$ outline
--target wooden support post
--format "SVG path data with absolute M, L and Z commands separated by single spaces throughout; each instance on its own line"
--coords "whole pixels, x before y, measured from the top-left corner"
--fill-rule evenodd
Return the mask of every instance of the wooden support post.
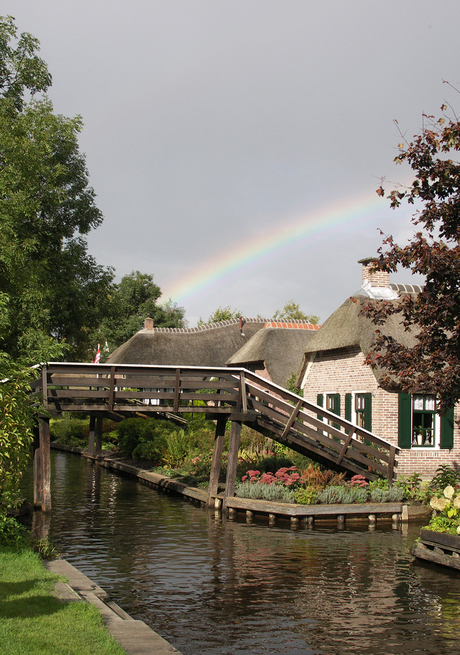
M 390 486 L 391 486 L 393 481 L 394 473 L 395 460 L 396 450 L 394 446 L 391 446 L 390 449 L 388 467 L 388 473 L 387 475 Z
M 95 455 L 95 432 L 96 420 L 95 416 L 91 415 L 90 418 L 89 434 L 88 441 L 88 451 L 90 455 L 94 457 Z
M 95 429 L 96 443 L 95 454 L 96 458 L 98 457 L 102 457 L 102 444 L 103 422 L 103 417 L 101 416 L 96 418 L 96 431 Z
M 227 418 L 225 415 L 218 417 L 216 426 L 214 447 L 211 466 L 208 493 L 208 506 L 212 506 L 214 501 L 212 500 L 217 496 L 218 490 L 218 485 L 221 467 L 222 455 Z
M 178 412 L 179 404 L 180 386 L 181 382 L 180 373 L 180 369 L 176 369 L 175 383 L 174 396 L 173 407 L 173 411 L 177 413 Z
M 34 508 L 46 512 L 51 511 L 51 478 L 50 455 L 50 441 L 49 418 L 41 417 L 38 420 L 38 446 L 34 452 Z
M 228 457 L 227 470 L 224 506 L 226 505 L 226 499 L 229 497 L 234 497 L 235 493 L 235 485 L 238 461 L 238 454 L 241 436 L 241 421 L 232 421 L 231 428 L 229 451 Z

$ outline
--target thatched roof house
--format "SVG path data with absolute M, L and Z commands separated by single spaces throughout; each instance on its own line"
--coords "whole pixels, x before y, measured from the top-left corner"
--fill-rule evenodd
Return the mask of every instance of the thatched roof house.
M 298 383 L 307 399 L 318 404 L 389 441 L 402 448 L 398 460 L 398 475 L 417 472 L 428 478 L 432 477 L 440 463 L 456 466 L 460 459 L 460 432 L 458 426 L 458 407 L 455 411 L 456 426 L 454 430 L 454 409 L 443 417 L 436 414 L 436 398 L 420 394 L 409 395 L 398 390 L 396 381 L 392 388 L 381 388 L 381 371 L 371 368 L 365 362 L 377 329 L 371 320 L 360 314 L 363 305 L 373 299 L 384 299 L 388 302 L 399 303 L 402 295 L 419 293 L 422 288 L 416 285 L 400 285 L 390 284 L 388 273 L 372 273 L 373 258 L 360 261 L 363 266 L 362 287 L 342 304 L 325 322 L 308 344 L 302 360 Z M 405 331 L 398 316 L 392 316 L 378 329 L 410 347 L 416 341 L 416 330 Z
M 214 323 L 195 328 L 154 328 L 152 319 L 146 319 L 143 328 L 110 355 L 107 362 L 117 364 L 177 365 L 182 366 L 224 366 L 227 360 L 253 337 L 258 331 L 262 330 L 268 320 L 249 318 L 241 321 L 236 319 Z
M 229 366 L 243 366 L 254 372 L 267 378 L 279 385 L 284 387 L 293 374 L 298 372 L 303 353 L 314 336 L 321 327 L 304 321 L 292 322 L 279 322 L 271 321 L 266 323 L 264 329 L 259 331 L 225 363 Z

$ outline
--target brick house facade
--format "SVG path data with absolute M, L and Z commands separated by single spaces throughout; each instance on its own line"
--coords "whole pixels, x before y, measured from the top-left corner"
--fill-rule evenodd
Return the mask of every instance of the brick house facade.
M 379 383 L 380 376 L 379 371 L 365 364 L 365 359 L 371 345 L 375 328 L 370 321 L 359 314 L 363 304 L 371 298 L 382 298 L 397 302 L 401 292 L 410 293 L 418 292 L 420 287 L 400 285 L 390 285 L 388 273 L 374 277 L 370 271 L 372 260 L 363 260 L 363 287 L 330 316 L 310 342 L 304 356 L 299 379 L 305 398 L 371 431 L 378 436 L 402 448 L 398 457 L 397 476 L 409 475 L 417 471 L 426 479 L 433 477 L 439 464 L 447 464 L 455 468 L 460 468 L 460 410 L 459 406 L 442 418 L 435 413 L 435 401 L 432 397 L 417 395 L 412 396 L 383 388 Z M 415 337 L 404 332 L 396 317 L 391 317 L 383 329 L 408 345 Z

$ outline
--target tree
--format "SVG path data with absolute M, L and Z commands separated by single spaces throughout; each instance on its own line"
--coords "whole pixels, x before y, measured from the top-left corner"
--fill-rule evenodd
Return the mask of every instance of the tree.
M 5 307 L 9 329 L 0 334 L 0 347 L 15 356 L 19 355 L 25 343 L 33 341 L 40 332 L 67 344 L 69 357 L 82 359 L 88 347 L 88 334 L 103 315 L 113 274 L 113 270 L 101 268 L 87 252 L 86 234 L 102 222 L 102 215 L 95 203 L 95 193 L 89 185 L 85 159 L 78 149 L 78 134 L 83 126 L 80 116 L 72 119 L 54 114 L 51 102 L 46 98 L 27 100 L 25 95 L 45 91 L 52 81 L 45 64 L 36 54 L 39 46 L 37 39 L 28 34 L 18 36 L 12 17 L 0 19 L 0 289 L 4 293 Z
M 211 313 L 207 321 L 203 321 L 201 317 L 196 325 L 201 326 L 211 323 L 215 323 L 234 319 L 238 318 L 243 314 L 238 310 L 233 310 L 230 305 L 225 307 L 219 307 Z
M 312 324 L 317 324 L 319 320 L 319 317 L 314 315 L 307 315 L 300 309 L 300 305 L 294 302 L 294 300 L 287 301 L 282 310 L 277 310 L 273 317 L 274 320 L 283 321 L 291 321 L 306 320 Z
M 158 303 L 162 291 L 154 282 L 153 275 L 134 271 L 123 277 L 119 284 L 113 284 L 111 290 L 109 304 L 105 317 L 97 329 L 93 333 L 92 338 L 93 342 L 106 342 L 109 353 L 126 341 L 142 328 L 144 320 L 148 315 L 152 318 L 156 327 L 171 327 L 176 328 L 185 327 L 184 309 L 178 306 L 170 300 L 162 305 Z
M 425 276 L 425 286 L 416 297 L 406 296 L 398 303 L 379 302 L 367 306 L 365 311 L 377 325 L 383 325 L 390 315 L 399 315 L 405 330 L 414 332 L 417 338 L 414 347 L 403 346 L 378 328 L 374 345 L 369 354 L 368 363 L 380 367 L 386 372 L 381 383 L 400 387 L 406 393 L 423 393 L 437 396 L 441 413 L 452 407 L 460 398 L 460 166 L 457 153 L 460 149 L 460 120 L 445 116 L 446 106 L 442 105 L 443 116 L 437 120 L 432 116 L 424 116 L 425 126 L 412 140 L 399 143 L 396 164 L 406 162 L 415 173 L 415 178 L 409 186 L 394 188 L 388 196 L 392 208 L 398 208 L 403 200 L 411 204 L 420 203 L 421 207 L 413 215 L 412 222 L 418 229 L 407 246 L 399 247 L 391 236 L 385 237 L 375 268 L 386 271 L 396 271 L 398 266 Z M 381 196 L 386 194 L 381 185 L 377 192 Z

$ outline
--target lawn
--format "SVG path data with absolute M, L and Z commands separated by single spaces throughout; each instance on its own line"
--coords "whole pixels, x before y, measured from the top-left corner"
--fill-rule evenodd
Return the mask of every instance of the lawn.
M 52 589 L 57 578 L 44 568 L 38 555 L 27 547 L 17 549 L 0 546 L 0 652 L 10 655 L 83 655 L 127 655 L 124 651 L 105 629 L 99 612 L 92 606 L 85 602 L 64 603 L 52 595 Z

